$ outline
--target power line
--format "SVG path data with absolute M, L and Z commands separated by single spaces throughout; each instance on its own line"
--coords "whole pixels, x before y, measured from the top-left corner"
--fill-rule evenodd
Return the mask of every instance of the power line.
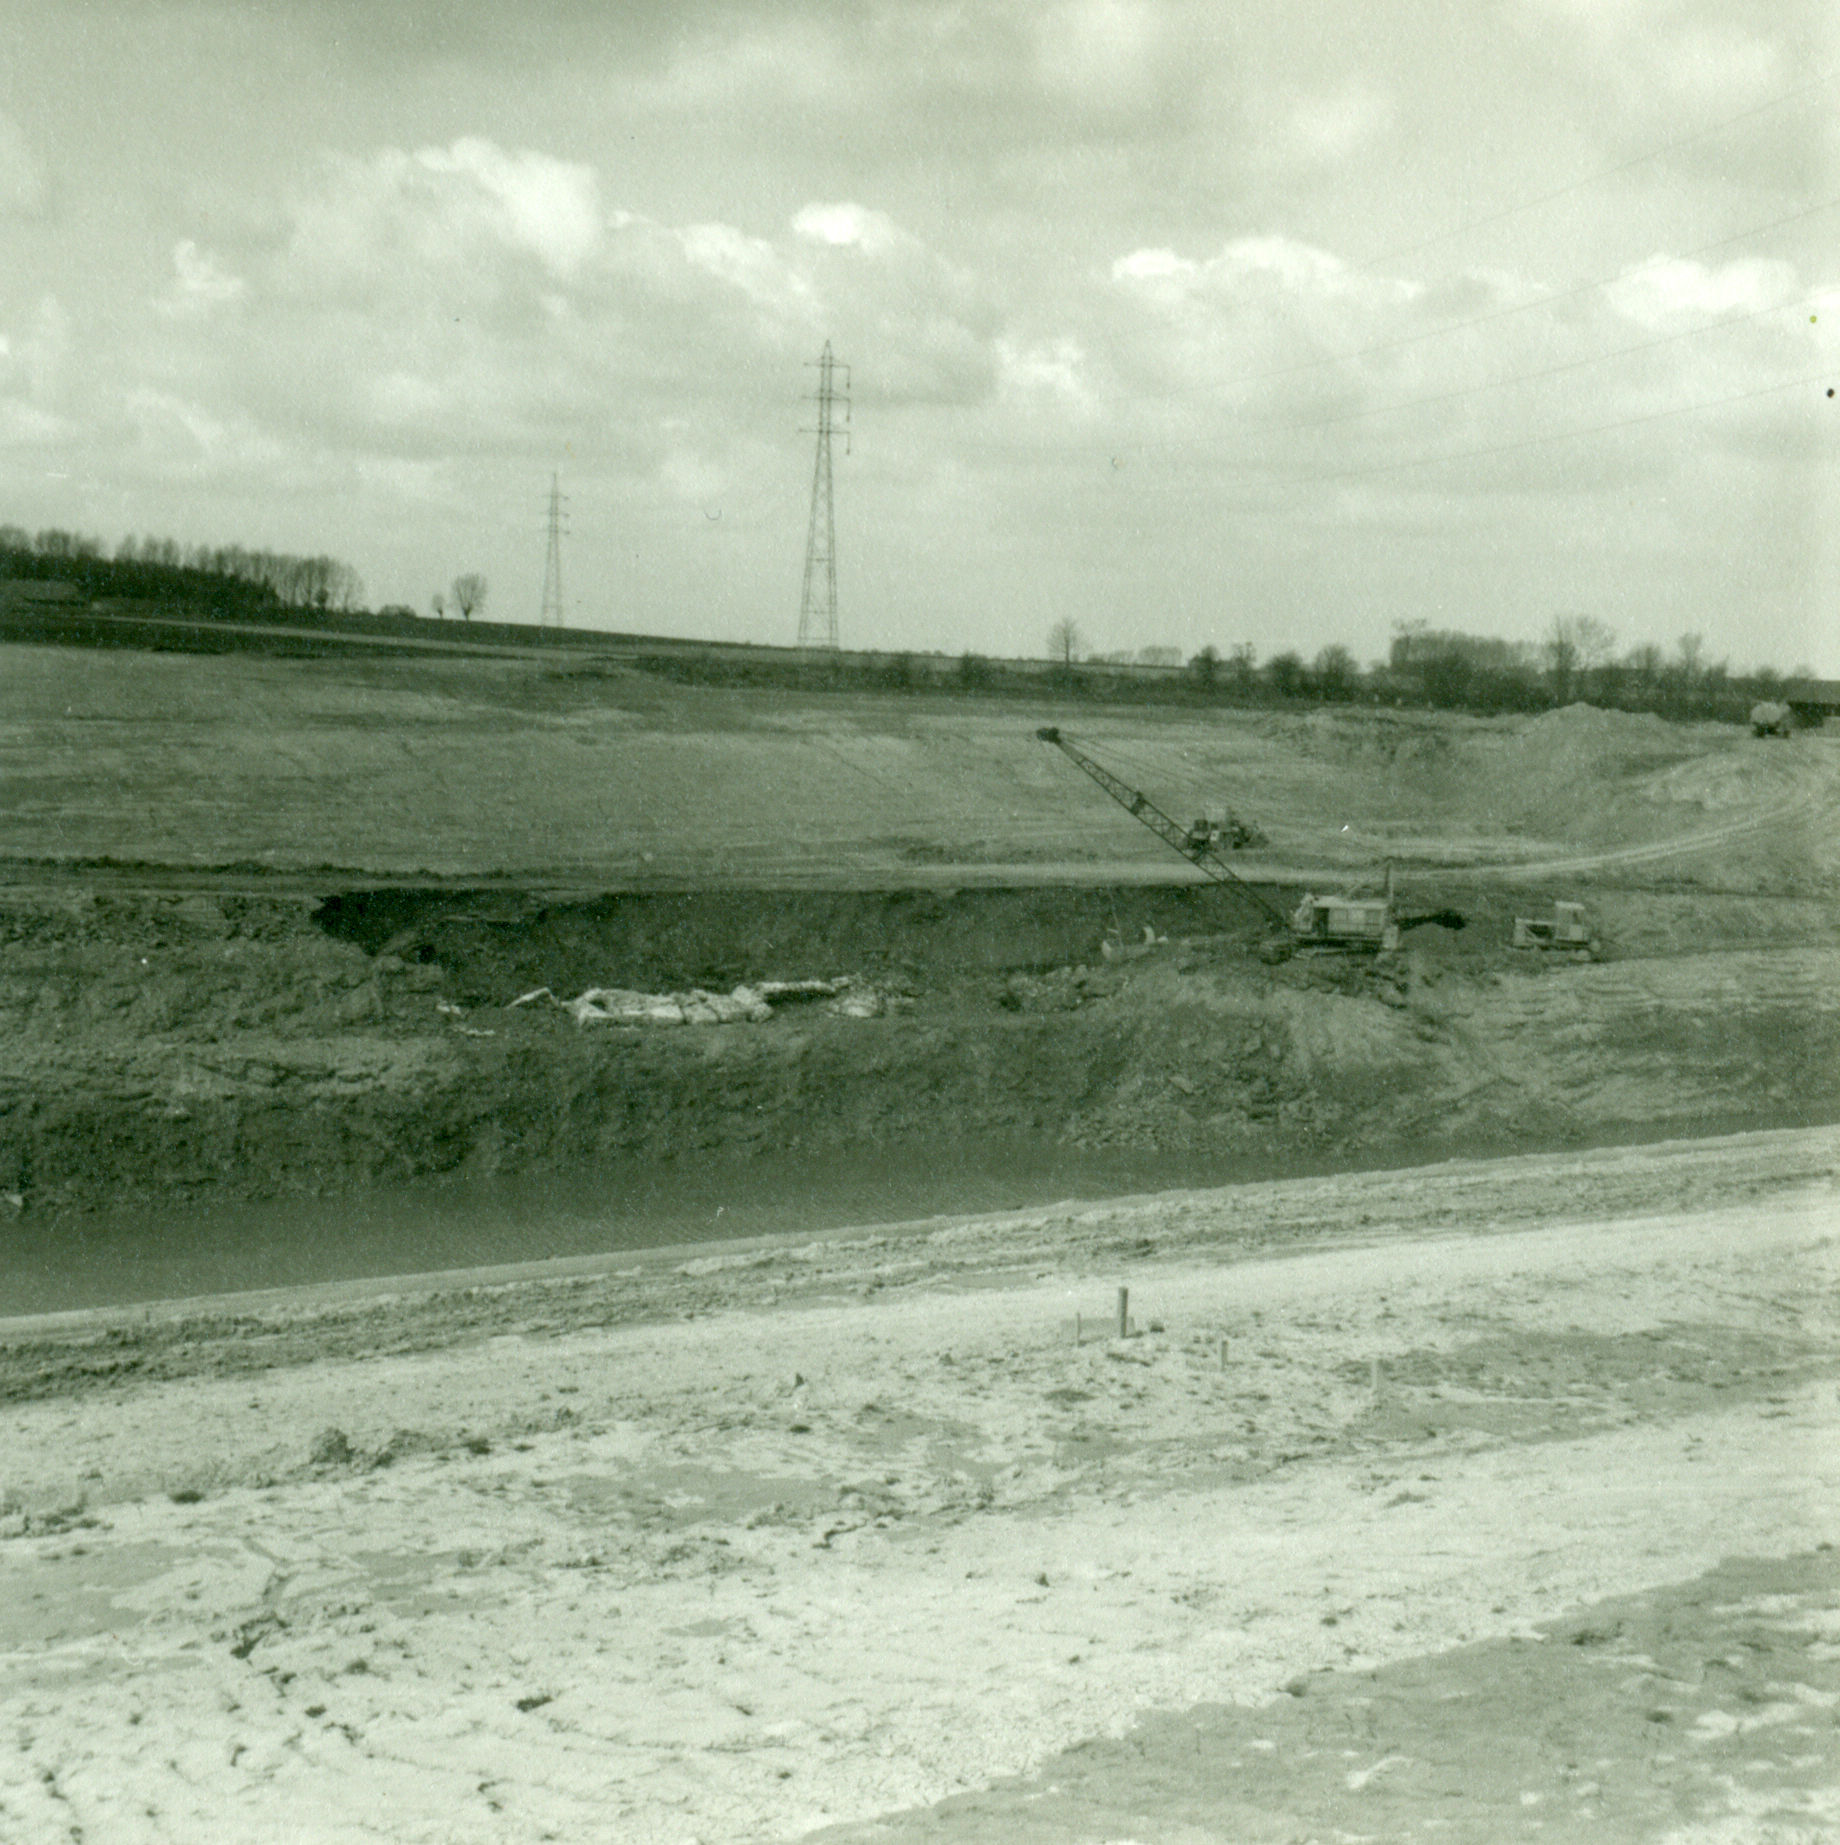
M 1738 114 L 1611 166 L 1597 170 L 1556 189 L 1464 223 L 1414 243 L 1384 251 L 1350 266 L 1363 271 L 1379 264 L 1412 255 L 1543 206 L 1717 136 L 1735 126 L 1798 100 L 1832 83 L 1836 74 L 1831 70 Z
M 1708 325 L 1684 329 L 1671 334 L 1590 355 L 1531 372 L 1514 374 L 1432 396 L 1406 399 L 1329 416 L 1282 422 L 1274 420 L 1259 423 L 1259 428 L 1302 429 L 1324 427 L 1415 408 L 1434 406 L 1524 383 L 1536 382 L 1739 326 L 1773 314 L 1797 311 L 1825 298 L 1821 293 L 1786 303 L 1779 303 L 1722 318 Z
M 1663 420 L 1778 395 L 1789 390 L 1822 383 L 1831 374 L 1822 372 L 1743 392 L 1574 429 L 1554 431 L 1509 442 L 1357 468 L 1299 474 L 1269 473 L 1269 479 L 1305 484 L 1373 477 L 1442 463 L 1477 460 L 1557 442 L 1611 433 Z
M 1366 273 L 1402 257 L 1418 253 L 1520 215 L 1698 143 L 1715 138 L 1731 128 L 1796 101 L 1832 84 L 1838 72 L 1827 71 L 1803 84 L 1709 126 L 1622 161 L 1583 176 L 1560 187 L 1409 244 L 1394 247 L 1344 265 L 1350 273 Z M 1699 254 L 1722 245 L 1712 244 L 1687 254 Z M 1776 226 L 1771 225 L 1743 235 L 1753 235 Z M 1792 218 L 1775 221 L 1779 224 L 1796 221 Z M 1274 297 L 1278 291 L 1275 285 L 1269 293 Z M 1133 401 L 1126 396 L 1114 401 Z
M 1680 252 L 1656 256 L 1616 275 L 1597 277 L 1561 290 L 1462 319 L 1350 350 L 1327 354 L 1291 365 L 1160 392 L 1118 393 L 1099 401 L 1118 404 L 1172 402 L 1291 377 L 1396 350 L 1563 303 L 1674 262 L 1690 260 L 1839 208 L 1839 196 L 1765 223 Z

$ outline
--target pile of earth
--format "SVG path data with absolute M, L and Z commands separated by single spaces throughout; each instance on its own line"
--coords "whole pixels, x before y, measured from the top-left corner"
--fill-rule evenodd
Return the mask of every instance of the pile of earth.
M 1719 724 L 1676 725 L 1650 714 L 1607 710 L 1579 703 L 1531 716 L 1433 721 L 1428 714 L 1319 711 L 1305 718 L 1270 719 L 1267 734 L 1326 766 L 1358 770 L 1374 790 L 1383 790 L 1403 814 L 1443 815 L 1460 827 L 1537 845 L 1604 848 L 1661 842 L 1742 821 L 1758 836 L 1725 840 L 1684 870 L 1700 882 L 1785 888 L 1831 878 L 1840 861 L 1826 831 L 1797 822 L 1798 800 L 1812 813 L 1816 792 L 1833 793 L 1834 772 L 1825 738 L 1802 737 L 1799 748 L 1759 749 L 1744 728 Z

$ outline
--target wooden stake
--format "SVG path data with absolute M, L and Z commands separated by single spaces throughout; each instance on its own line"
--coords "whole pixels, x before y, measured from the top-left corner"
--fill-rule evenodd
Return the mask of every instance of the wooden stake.
M 1223 1338 L 1219 1344 L 1219 1368 L 1223 1371 L 1227 1370 L 1228 1361 L 1229 1341 Z
M 1128 1336 L 1128 1305 L 1129 1291 L 1127 1287 L 1120 1287 L 1118 1291 L 1117 1312 L 1117 1336 L 1122 1339 Z
M 1083 1343 L 1083 1332 L 1082 1317 L 1080 1313 L 1076 1312 L 1076 1347 Z
M 1380 1393 L 1380 1370 L 1379 1361 L 1376 1355 L 1371 1361 L 1371 1388 L 1376 1400 Z

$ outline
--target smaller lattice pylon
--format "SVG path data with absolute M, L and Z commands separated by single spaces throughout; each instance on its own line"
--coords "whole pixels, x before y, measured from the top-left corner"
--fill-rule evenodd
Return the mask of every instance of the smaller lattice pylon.
M 559 475 L 553 473 L 547 520 L 548 540 L 540 616 L 541 626 L 560 627 L 565 625 L 561 554 L 561 540 L 565 527 L 566 497 L 560 493 Z

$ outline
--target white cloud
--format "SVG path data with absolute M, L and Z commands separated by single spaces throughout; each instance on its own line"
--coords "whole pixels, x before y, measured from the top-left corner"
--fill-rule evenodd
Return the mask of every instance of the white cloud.
M 1166 248 L 1136 250 L 1115 260 L 1111 270 L 1114 280 L 1131 283 L 1185 282 L 1198 273 L 1199 265 Z
M 1754 311 L 1785 303 L 1794 297 L 1799 283 L 1794 266 L 1786 262 L 1759 258 L 1742 259 L 1714 269 L 1688 259 L 1657 259 L 1629 272 L 1604 291 L 1615 312 L 1645 327 L 1668 327 L 1688 320 Z
M 225 478 L 233 474 L 265 469 L 284 458 L 281 445 L 258 429 L 240 409 L 220 413 L 176 393 L 151 387 L 139 387 L 128 392 L 123 407 L 136 433 L 140 465 L 161 476 Z
M 375 421 L 388 427 L 414 427 L 436 422 L 449 411 L 452 401 L 450 392 L 427 378 L 409 370 L 394 368 L 375 376 L 368 384 L 368 412 Z
M 179 240 L 173 251 L 174 281 L 156 305 L 164 313 L 180 317 L 204 314 L 242 299 L 248 291 L 245 280 L 224 270 L 210 253 L 202 250 L 191 238 Z
M 1521 0 L 1526 11 L 1539 22 L 1555 21 L 1577 48 L 1587 72 L 1615 93 L 1631 122 L 1660 121 L 1678 131 L 1683 122 L 1706 120 L 1764 101 L 1788 89 L 1807 72 L 1806 59 L 1789 49 L 1809 12 L 1800 3 L 1760 12 L 1774 30 L 1759 32 L 1733 19 L 1708 17 L 1678 0 Z
M 1269 302 L 1277 292 L 1296 298 L 1378 305 L 1403 303 L 1421 292 L 1416 285 L 1350 268 L 1333 254 L 1312 245 L 1278 235 L 1259 235 L 1232 240 L 1215 257 L 1198 262 L 1166 249 L 1140 249 L 1115 260 L 1111 270 L 1113 281 L 1168 304 L 1196 300 Z
M 42 409 L 53 409 L 67 388 L 72 337 L 70 317 L 55 294 L 42 296 L 24 333 L 6 341 L 6 350 L 0 354 L 0 382 L 10 395 L 27 398 Z
M 1079 340 L 1065 334 L 1041 342 L 1023 343 L 1004 338 L 997 341 L 996 348 L 1002 392 L 1012 401 L 1048 400 L 1065 408 L 1089 415 L 1096 405 L 1089 373 L 1087 353 Z
M 813 203 L 803 208 L 792 220 L 792 229 L 803 239 L 835 247 L 853 246 L 872 256 L 891 250 L 903 241 L 912 243 L 886 214 L 849 202 L 831 204 Z
M 718 501 L 728 484 L 728 473 L 720 464 L 703 455 L 675 447 L 660 462 L 658 473 L 669 492 L 679 501 L 707 506 Z
M 501 230 L 510 241 L 535 253 L 553 272 L 564 276 L 576 271 L 596 247 L 602 222 L 593 170 L 527 150 L 510 155 L 481 137 L 456 140 L 449 149 L 424 149 L 415 159 L 429 173 L 469 182 L 495 206 Z
M 1291 106 L 1286 141 L 1291 152 L 1308 164 L 1329 166 L 1349 158 L 1384 132 L 1394 117 L 1392 100 L 1357 80 L 1327 94 L 1302 97 Z
M 1036 69 L 1045 90 L 1081 105 L 1106 112 L 1139 107 L 1154 100 L 1165 76 L 1169 40 L 1162 9 L 1143 0 L 1072 0 L 1045 10 L 1037 20 Z
M 677 235 L 690 265 L 743 292 L 754 304 L 782 315 L 809 311 L 813 293 L 807 279 L 799 274 L 770 242 L 745 234 L 734 227 L 719 222 L 687 226 Z
M 605 222 L 592 169 L 526 150 L 510 154 L 485 139 L 470 137 L 413 153 L 389 147 L 364 158 L 334 157 L 327 162 L 323 186 L 297 203 L 281 279 L 288 285 L 337 294 L 412 291 L 430 279 L 491 293 L 525 277 L 570 281 L 600 247 Z
M 55 295 L 44 295 L 22 332 L 0 336 L 0 446 L 38 446 L 66 441 L 77 431 L 83 380 L 69 362 L 73 343 L 69 317 Z
M 1683 102 L 1724 108 L 1762 99 L 1789 86 L 1794 77 L 1780 44 L 1726 22 L 1694 23 L 1657 45 L 1653 62 L 1656 76 L 1671 94 Z

